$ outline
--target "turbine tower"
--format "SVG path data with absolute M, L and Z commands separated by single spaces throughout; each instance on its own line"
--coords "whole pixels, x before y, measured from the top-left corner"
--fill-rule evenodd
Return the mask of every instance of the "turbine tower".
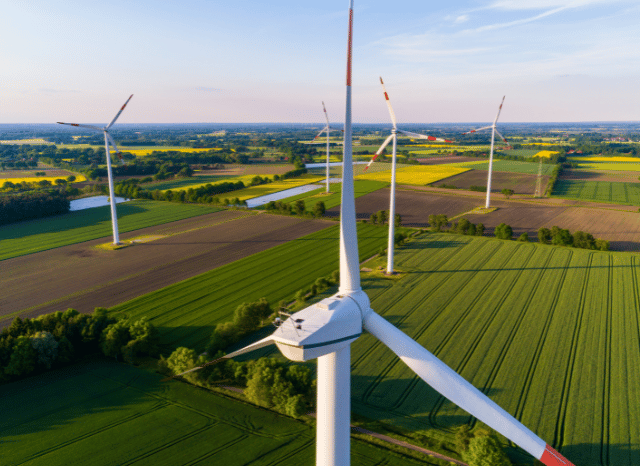
M 338 129 L 330 127 L 328 116 L 324 102 L 322 102 L 324 112 L 327 124 L 316 136 L 314 139 L 314 141 L 320 137 L 325 131 L 327 137 L 326 144 L 326 193 L 329 193 L 329 186 L 330 168 L 329 164 L 330 154 L 330 131 L 341 131 Z
M 111 159 L 109 146 L 112 146 L 117 156 L 122 160 L 122 156 L 108 130 L 110 129 L 119 117 L 133 96 L 133 93 L 127 100 L 113 119 L 108 125 L 102 128 L 96 126 L 90 125 L 72 123 L 56 122 L 59 124 L 68 125 L 76 127 L 86 128 L 103 132 L 104 134 L 106 157 L 108 177 L 110 201 L 112 223 L 113 239 L 113 244 L 116 245 L 120 244 L 119 239 L 119 235 L 117 219 L 116 205 L 114 192 L 112 168 L 111 167 Z
M 453 142 L 449 140 L 405 131 L 397 129 L 397 121 L 387 92 L 384 85 L 382 78 L 380 77 L 382 88 L 389 112 L 393 127 L 390 136 L 386 139 L 365 168 L 367 170 L 390 142 L 393 141 L 392 150 L 392 159 L 389 216 L 389 232 L 387 254 L 388 261 L 386 272 L 388 275 L 393 274 L 394 264 L 395 215 L 395 194 L 396 172 L 397 140 L 397 133 L 399 132 L 410 137 L 432 141 L 449 142 Z
M 570 462 L 436 357 L 371 309 L 368 296 L 362 291 L 360 283 L 353 180 L 351 114 L 351 67 L 353 0 L 350 0 L 347 63 L 346 113 L 345 117 L 343 179 L 340 227 L 340 283 L 338 293 L 292 315 L 278 327 L 272 335 L 242 349 L 178 375 L 183 375 L 219 361 L 237 356 L 274 343 L 285 357 L 293 361 L 308 361 L 317 358 L 317 429 L 316 464 L 320 466 L 348 466 L 350 462 L 350 345 L 366 330 L 388 347 L 420 377 L 445 397 L 512 441 L 548 466 L 573 466 Z
M 491 180 L 492 182 L 492 168 L 494 149 L 494 142 L 496 133 L 500 136 L 505 143 L 507 143 L 507 141 L 497 129 L 496 126 L 501 110 L 505 97 L 504 95 L 498 111 L 498 112 L 494 121 L 492 125 L 475 129 L 468 132 L 462 134 L 468 134 L 473 133 L 487 129 L 492 129 L 491 145 L 490 150 L 490 155 L 488 173 L 488 178 L 487 187 L 485 208 L 490 208 Z

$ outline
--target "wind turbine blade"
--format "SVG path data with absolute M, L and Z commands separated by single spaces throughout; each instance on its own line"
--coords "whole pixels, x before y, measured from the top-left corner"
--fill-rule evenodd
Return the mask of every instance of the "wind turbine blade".
M 408 136 L 415 138 L 422 139 L 426 139 L 430 141 L 434 141 L 452 143 L 453 141 L 446 139 L 415 133 L 402 130 L 397 130 L 401 133 Z
M 462 133 L 463 135 L 465 134 L 469 134 L 473 133 L 487 129 L 490 129 L 494 127 L 492 126 L 485 126 L 487 127 L 483 127 L 475 129 L 474 129 L 470 131 Z
M 329 121 L 328 116 L 324 102 L 322 102 L 323 108 L 323 109 L 325 116 L 327 124 L 327 127 L 331 126 L 330 125 Z
M 427 350 L 383 318 L 371 310 L 364 318 L 363 327 L 388 347 L 421 378 L 442 395 L 522 448 L 533 456 L 549 466 L 574 466 L 526 427 Z
M 387 92 L 382 79 L 380 76 L 380 81 L 382 86 L 385 98 L 388 108 L 390 116 L 392 121 L 393 127 L 395 130 L 397 127 L 397 121 Z
M 503 96 L 503 98 L 501 104 L 500 104 L 498 112 L 496 117 L 494 121 L 494 127 L 497 122 L 500 115 L 503 104 L 506 96 Z
M 59 124 L 72 126 L 76 127 L 87 128 L 96 130 L 101 131 L 103 131 L 103 128 L 91 125 L 79 124 L 74 123 L 56 122 Z
M 497 127 L 495 130 L 496 132 L 503 141 L 508 144 L 508 142 L 504 136 L 497 130 Z
M 372 164 L 382 152 L 385 148 L 393 139 L 393 134 L 387 138 L 378 150 L 374 155 L 370 161 L 366 166 L 364 169 L 366 171 Z
M 171 380 L 175 378 L 183 376 L 187 374 L 217 363 L 261 348 L 270 345 L 274 343 L 272 335 L 245 347 L 221 357 L 210 361 L 200 366 L 195 367 L 183 372 L 161 380 L 163 382 Z
M 342 185 L 340 219 L 340 279 L 339 292 L 344 294 L 361 291 L 357 234 L 354 190 L 352 144 L 352 50 L 353 28 L 353 0 L 350 0 L 347 58 L 345 119 L 344 129 Z
M 124 165 L 124 160 L 122 155 L 115 142 L 111 136 L 108 132 L 106 132 L 110 145 L 112 146 L 117 156 L 123 165 Z
M 325 126 L 314 138 L 314 141 L 320 137 L 325 131 L 329 131 L 328 127 Z
M 127 100 L 124 104 L 111 122 L 105 129 L 109 129 L 116 121 L 119 117 L 125 108 L 126 106 L 133 96 L 133 93 Z

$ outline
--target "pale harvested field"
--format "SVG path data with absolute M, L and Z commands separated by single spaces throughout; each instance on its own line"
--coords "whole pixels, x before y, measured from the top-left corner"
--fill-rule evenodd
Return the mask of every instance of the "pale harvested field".
M 110 241 L 105 238 L 2 261 L 2 273 L 0 277 L 0 326 L 7 326 L 16 314 L 30 317 L 71 307 L 81 312 L 91 312 L 96 307 L 110 307 L 277 245 L 325 228 L 334 222 L 278 216 L 244 211 L 223 211 L 139 230 L 121 235 L 122 240 L 155 234 L 161 238 L 113 251 L 95 247 Z

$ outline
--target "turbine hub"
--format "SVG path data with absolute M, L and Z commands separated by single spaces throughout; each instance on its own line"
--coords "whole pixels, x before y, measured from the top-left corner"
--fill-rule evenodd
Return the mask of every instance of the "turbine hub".
M 284 356 L 293 361 L 308 361 L 334 352 L 347 346 L 357 339 L 362 334 L 364 314 L 370 311 L 368 296 L 362 291 L 334 295 L 308 307 L 294 314 L 279 326 L 272 336 L 273 340 Z

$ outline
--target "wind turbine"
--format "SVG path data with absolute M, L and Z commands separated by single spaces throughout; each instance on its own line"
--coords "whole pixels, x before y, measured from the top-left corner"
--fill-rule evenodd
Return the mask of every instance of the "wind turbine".
M 272 335 L 237 351 L 180 374 L 180 376 L 225 359 L 231 358 L 275 343 L 284 356 L 293 361 L 307 361 L 317 358 L 317 427 L 316 464 L 323 466 L 348 466 L 350 462 L 350 345 L 366 330 L 388 347 L 420 377 L 441 394 L 528 452 L 548 466 L 572 466 L 570 462 L 445 364 L 370 308 L 369 298 L 361 288 L 360 283 L 352 161 L 351 94 L 351 68 L 353 0 L 350 0 L 346 87 L 346 109 L 344 133 L 343 183 L 341 197 L 340 242 L 340 283 L 338 293 L 292 315 L 278 327 Z
M 505 143 L 507 143 L 507 141 L 501 133 L 497 130 L 496 126 L 501 110 L 505 97 L 504 95 L 498 111 L 498 112 L 494 121 L 492 125 L 475 129 L 468 132 L 462 134 L 468 134 L 473 133 L 487 129 L 492 129 L 491 145 L 490 152 L 489 166 L 485 208 L 489 208 L 490 206 L 491 183 L 492 177 L 492 168 L 494 148 L 494 142 L 496 133 L 500 136 Z
M 91 129 L 102 132 L 104 133 L 107 167 L 109 187 L 110 200 L 112 224 L 113 238 L 113 244 L 116 245 L 120 244 L 119 239 L 119 235 L 117 219 L 116 205 L 114 191 L 110 152 L 109 146 L 111 145 L 119 158 L 123 160 L 121 155 L 115 143 L 108 130 L 110 129 L 119 117 L 133 96 L 133 93 L 127 100 L 113 119 L 108 125 L 102 128 L 96 126 L 90 125 L 72 123 L 56 122 L 60 124 Z
M 324 102 L 322 102 L 324 112 L 327 124 L 316 136 L 314 139 L 314 141 L 320 137 L 323 132 L 326 132 L 327 137 L 326 144 L 326 193 L 329 193 L 329 173 L 330 169 L 329 165 L 330 153 L 330 131 L 341 131 L 338 129 L 330 127 L 328 116 Z
M 397 121 L 387 92 L 382 79 L 380 76 L 380 80 L 392 123 L 393 127 L 390 135 L 384 142 L 364 169 L 366 171 L 372 164 L 390 142 L 393 141 L 392 150 L 391 184 L 390 193 L 389 226 L 389 232 L 387 254 L 388 260 L 386 272 L 388 275 L 393 274 L 394 262 L 395 217 L 395 193 L 396 171 L 397 137 L 398 132 L 411 137 L 421 139 L 425 139 L 430 141 L 453 142 L 449 140 L 406 131 L 397 129 Z

